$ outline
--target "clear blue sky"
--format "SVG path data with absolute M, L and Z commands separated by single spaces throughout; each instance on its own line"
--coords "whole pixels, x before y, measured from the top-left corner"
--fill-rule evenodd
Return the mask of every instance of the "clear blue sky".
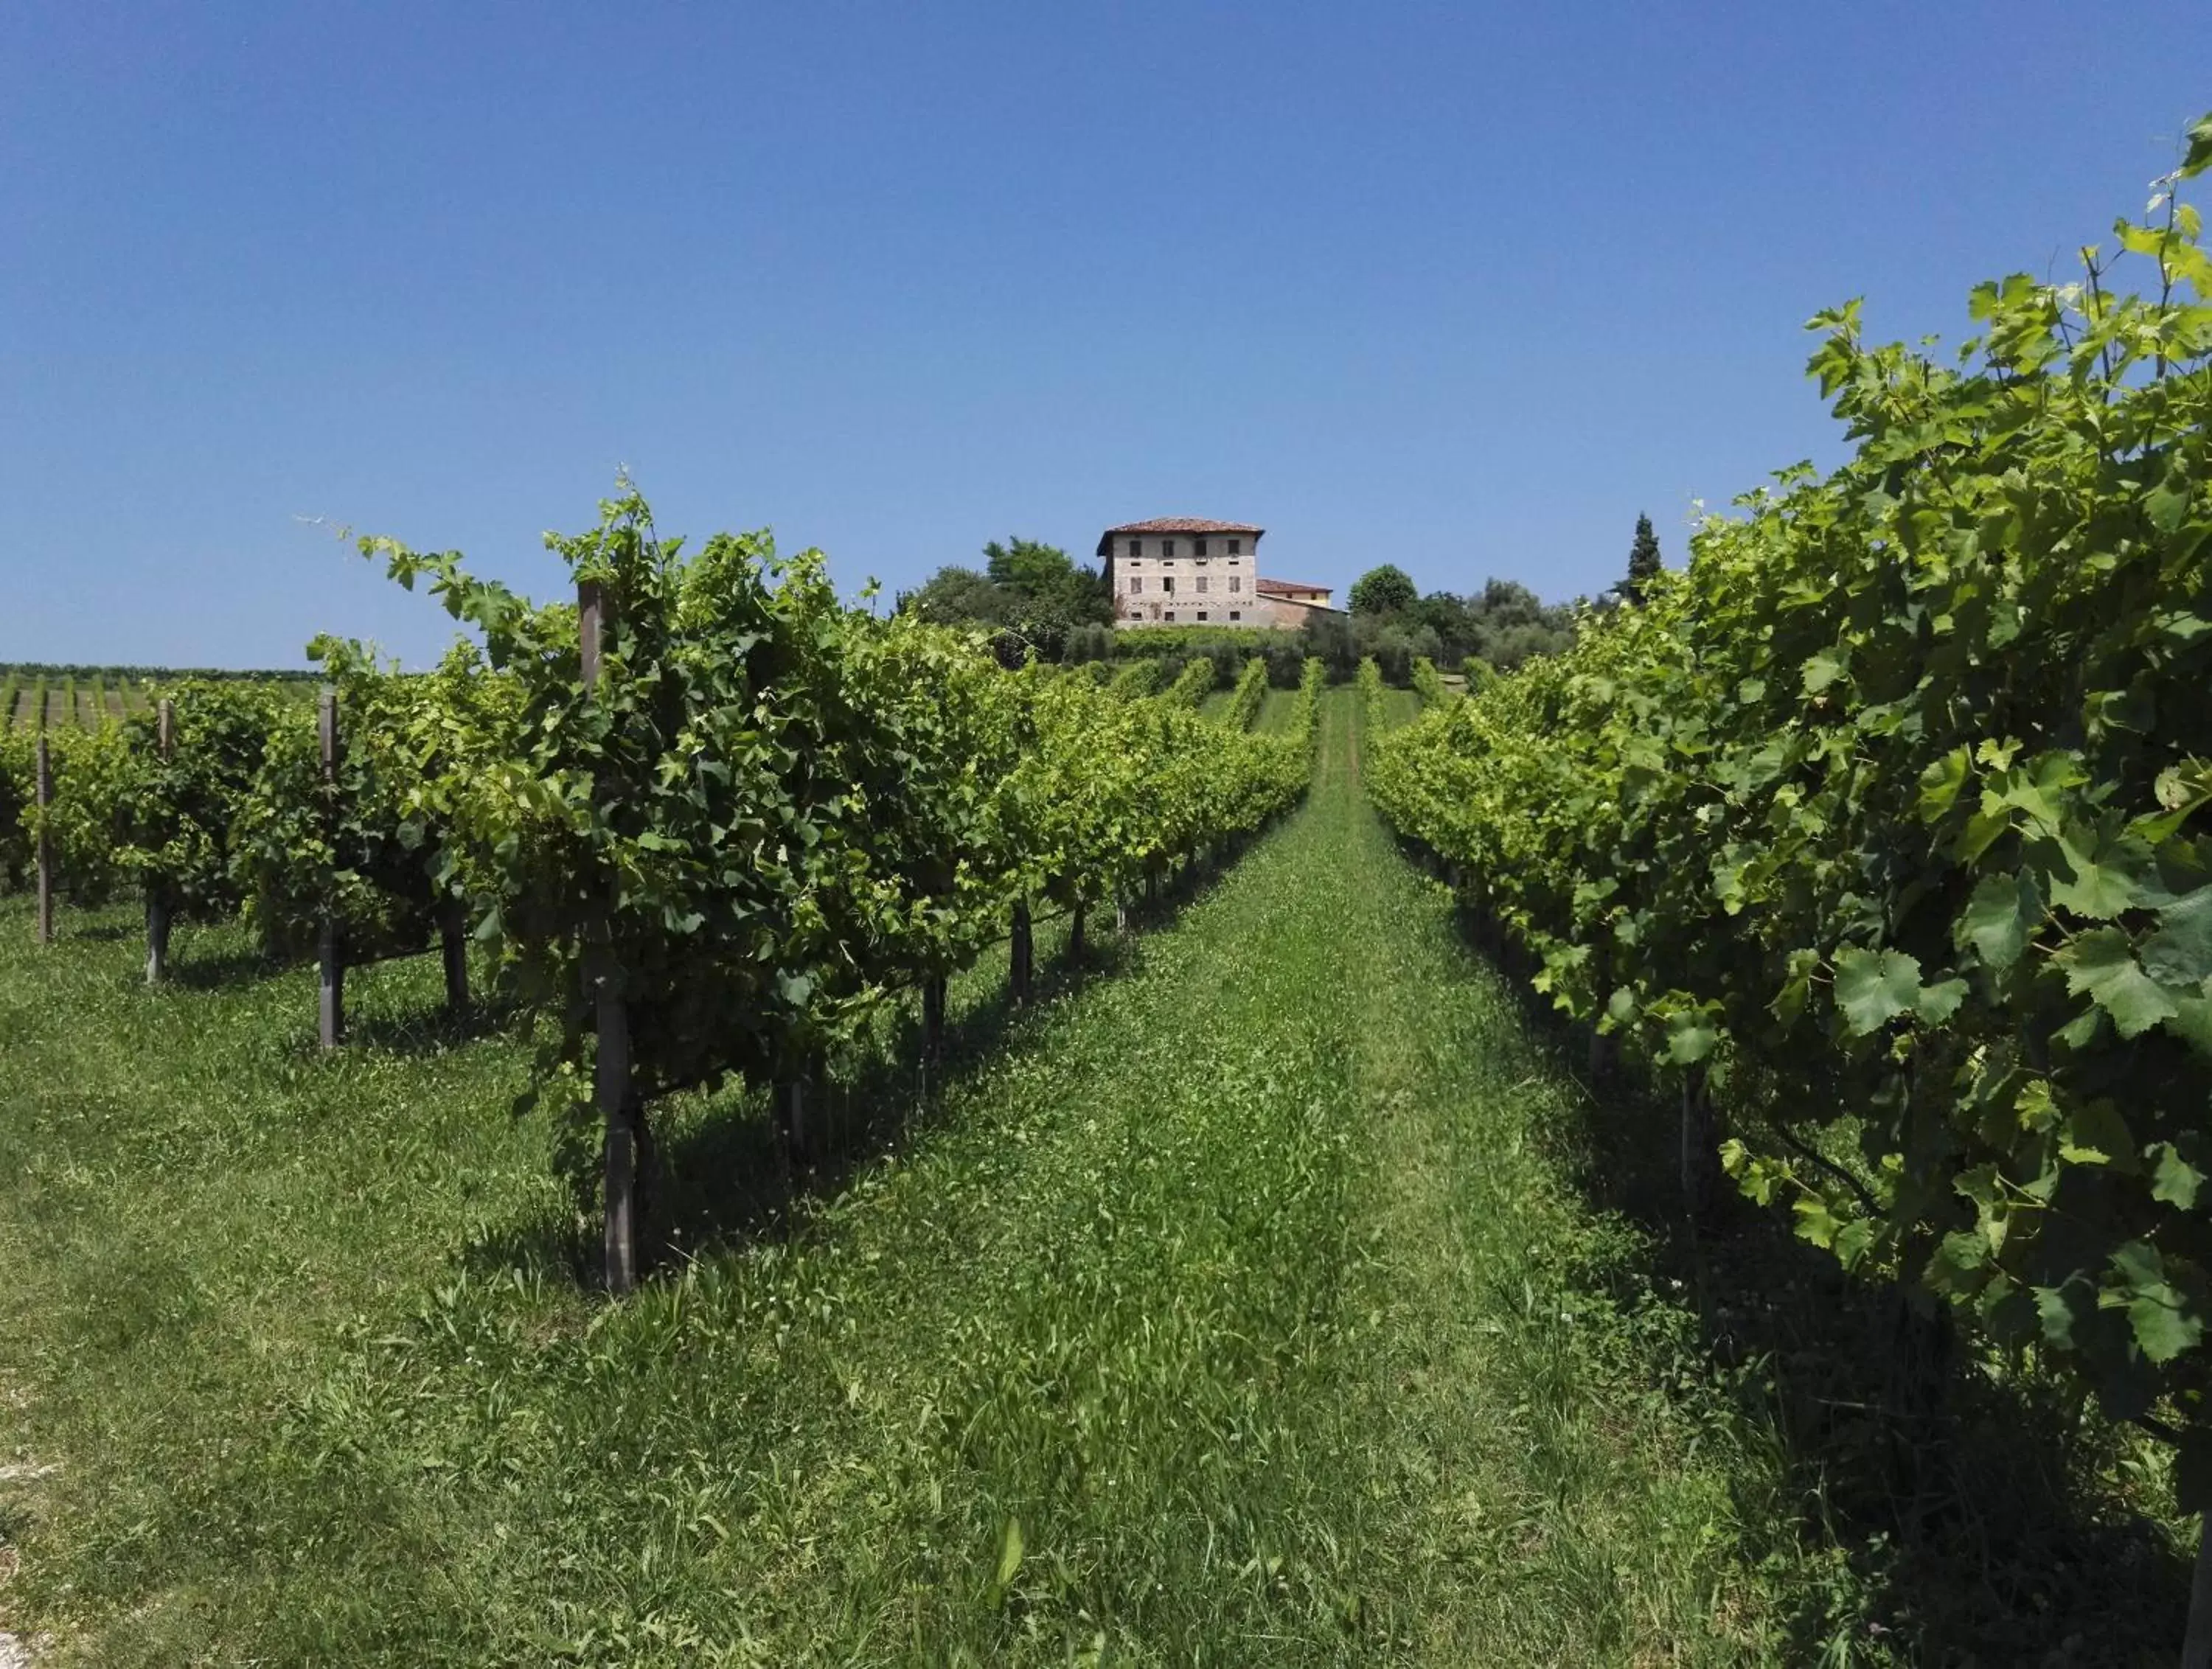
M 417 664 L 448 640 L 450 623 L 298 519 L 315 516 L 446 549 L 539 594 L 560 583 L 537 535 L 586 524 L 620 464 L 634 470 L 668 532 L 771 525 L 786 547 L 823 546 L 842 584 L 908 585 L 1009 533 L 1090 551 L 1104 525 L 1165 513 L 1258 521 L 1268 572 L 1338 585 L 1387 558 L 1434 590 L 1508 575 L 1560 598 L 1614 580 L 1641 509 L 1678 562 L 1692 499 L 1719 504 L 1797 458 L 1835 458 L 1833 427 L 1802 373 L 1810 313 L 1859 293 L 1881 335 L 1965 334 L 1964 292 L 1984 276 L 2060 268 L 2173 161 L 2175 135 L 2212 102 L 2212 19 L 2203 3 L 1790 5 L 35 5 L 10 14 L 0 83 L 0 659 L 289 665 L 317 629 L 368 636 Z

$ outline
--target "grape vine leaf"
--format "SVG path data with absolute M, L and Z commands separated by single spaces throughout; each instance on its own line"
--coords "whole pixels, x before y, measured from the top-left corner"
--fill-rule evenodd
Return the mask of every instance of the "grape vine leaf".
M 2092 919 L 2110 920 L 2142 901 L 2141 882 L 2152 865 L 2148 846 L 2132 835 L 2093 846 L 2078 830 L 2069 828 L 2059 842 L 2072 875 L 2071 879 L 2054 879 L 2051 895 L 2053 904 Z
M 2060 1156 L 2070 1163 L 2114 1166 L 2124 1171 L 2133 1171 L 2134 1139 L 2117 1107 L 2109 1099 L 2100 1098 L 2075 1108 L 2066 1120 L 2059 1145 Z
M 1962 945 L 1972 943 L 1984 964 L 2001 972 L 2018 961 L 2044 913 L 2042 901 L 2033 878 L 2025 873 L 2017 876 L 1993 874 L 1982 877 L 1958 922 L 1954 939 Z
M 1718 1034 L 1710 1017 L 1699 1010 L 1672 1015 L 1668 1021 L 1668 1059 L 1675 1065 L 1692 1065 L 1707 1058 L 1717 1042 Z
M 2205 1175 L 2187 1162 L 2172 1143 L 2158 1143 L 2147 1150 L 2146 1157 L 2154 1156 L 2153 1198 L 2184 1211 L 2191 1210 Z
M 1917 810 L 1923 822 L 1938 822 L 1957 800 L 1967 779 L 1970 765 L 1969 751 L 1962 745 L 1951 750 L 1929 767 L 1920 778 Z
M 2160 913 L 2160 930 L 2143 943 L 2140 956 L 2145 971 L 2162 985 L 2194 988 L 2212 974 L 2212 886 L 2192 890 Z
M 1817 695 L 1828 689 L 1845 671 L 1841 652 L 1837 650 L 1823 650 L 1805 660 L 1802 669 L 1803 689 L 1808 695 Z
M 1875 1032 L 1889 1021 L 1916 1008 L 1920 994 L 1920 965 L 1915 957 L 1896 950 L 1871 951 L 1857 947 L 1844 947 L 1835 956 L 1835 999 L 1854 1035 L 1865 1035 Z
M 2160 1255 L 2155 1247 L 2141 1240 L 2125 1242 L 2112 1253 L 2112 1264 L 2123 1275 L 2132 1295 L 2127 1306 L 2130 1326 L 2139 1346 L 2152 1362 L 2163 1363 L 2195 1346 L 2203 1334 L 2203 1320 L 2190 1313 L 2180 1293 L 2167 1280 Z
M 2132 1038 L 2179 1012 L 2172 996 L 2147 974 L 2135 959 L 2128 936 L 2118 928 L 2105 927 L 2081 934 L 2061 953 L 2071 992 L 2089 995 L 2097 1006 L 2111 1016 L 2122 1038 Z
M 1940 1025 L 1950 1019 L 1963 1002 L 1969 988 L 1966 980 L 1954 977 L 1925 986 L 1920 991 L 1915 1002 L 1915 1012 L 1919 1021 L 1929 1025 Z

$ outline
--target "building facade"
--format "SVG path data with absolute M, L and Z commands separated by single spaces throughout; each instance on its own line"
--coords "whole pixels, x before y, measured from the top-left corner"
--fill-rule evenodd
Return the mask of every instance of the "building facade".
M 1117 628 L 1195 624 L 1297 628 L 1316 608 L 1328 611 L 1329 590 L 1261 579 L 1256 548 L 1265 531 L 1255 525 L 1192 518 L 1161 518 L 1110 528 L 1101 537 L 1097 553 L 1114 600 Z
M 1261 601 L 1261 623 L 1279 629 L 1295 630 L 1303 627 L 1316 614 L 1336 615 L 1342 613 L 1333 606 L 1331 588 L 1291 581 L 1261 579 L 1255 582 Z

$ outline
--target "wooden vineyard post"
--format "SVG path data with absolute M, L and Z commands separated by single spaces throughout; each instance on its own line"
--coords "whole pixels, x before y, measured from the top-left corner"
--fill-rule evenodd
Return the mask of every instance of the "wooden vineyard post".
M 1079 896 L 1073 906 L 1067 952 L 1070 963 L 1079 967 L 1085 951 L 1085 920 L 1087 901 Z
M 157 883 L 149 883 L 145 900 L 148 948 L 145 982 L 149 986 L 160 985 L 166 977 L 166 962 L 171 932 L 171 907 L 167 891 Z M 165 763 L 172 757 L 173 734 L 173 708 L 172 700 L 165 697 L 158 703 L 156 725 L 157 754 Z
M 1686 1215 L 1694 1220 L 1703 1217 L 1709 1204 L 1709 1180 L 1714 1161 L 1714 1139 L 1709 1083 L 1703 1068 L 1693 1066 L 1684 1071 L 1680 1127 L 1680 1181 Z
M 1126 890 L 1117 889 L 1115 901 L 1115 927 L 1117 936 L 1126 935 L 1129 930 L 1130 919 L 1129 898 Z
M 2200 1546 L 2194 1566 L 2185 1639 L 2181 1657 L 2181 1669 L 2212 1669 L 2212 1511 L 2200 1515 Z
M 596 1038 L 592 1098 L 604 1124 L 604 1278 L 611 1293 L 622 1296 L 635 1289 L 638 1256 L 638 1159 L 635 1126 L 632 1116 L 629 1025 L 611 939 L 611 910 L 604 903 L 584 933 L 583 975 Z M 580 681 L 587 692 L 595 689 L 600 676 L 606 601 L 598 583 L 583 580 L 578 586 Z
M 1034 947 L 1031 914 L 1027 900 L 1016 901 L 1012 909 L 1010 958 L 1010 992 L 1014 1004 L 1026 1004 L 1031 998 Z
M 337 915 L 332 901 L 325 898 L 322 911 L 319 949 L 319 1041 L 325 1051 L 337 1049 L 342 1041 L 343 1029 L 343 980 Z M 336 691 L 325 689 L 319 698 L 319 734 L 327 820 L 334 810 L 337 750 L 337 713 Z
M 793 1070 L 789 1078 L 775 1087 L 776 1112 L 787 1164 L 801 1164 L 811 1157 L 816 1145 L 809 1111 L 809 1091 L 813 1088 L 826 1102 L 826 1066 L 817 1057 Z
M 925 1066 L 933 1072 L 942 1062 L 945 1047 L 945 980 L 941 974 L 932 973 L 925 976 L 922 986 L 923 1054 Z
M 586 957 L 592 987 L 595 1035 L 594 1102 L 605 1122 L 605 1277 L 610 1290 L 617 1296 L 628 1294 L 635 1284 L 637 1261 L 637 1159 L 634 1129 L 629 1115 L 629 1043 L 626 1008 L 611 977 L 611 949 L 602 941 Z
M 1610 1065 L 1611 1038 L 1601 1031 L 1603 1007 L 1610 985 L 1608 959 L 1601 949 L 1596 953 L 1594 986 L 1594 996 L 1588 1043 L 1587 1077 L 1594 1088 L 1606 1075 Z
M 54 870 L 52 837 L 47 817 L 53 793 L 49 739 L 42 725 L 35 743 L 34 796 L 40 816 L 37 847 L 37 886 L 36 942 L 41 945 L 51 944 L 53 934 L 53 895 Z
M 441 905 L 439 930 L 447 1011 L 458 1016 L 467 1010 L 470 999 L 465 913 L 459 901 L 447 897 Z

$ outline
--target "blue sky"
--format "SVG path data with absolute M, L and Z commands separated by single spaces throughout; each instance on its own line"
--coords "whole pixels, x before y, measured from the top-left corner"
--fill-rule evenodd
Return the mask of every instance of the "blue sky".
M 1467 5 L 34 6 L 13 13 L 0 67 L 0 484 L 14 510 L 0 556 L 0 659 L 291 665 L 316 630 L 363 635 L 419 665 L 451 636 L 443 614 L 390 586 L 307 517 L 467 552 L 479 567 L 540 594 L 561 583 L 538 533 L 580 526 L 626 464 L 670 532 L 771 525 L 787 548 L 821 545 L 842 584 L 908 585 L 1012 533 L 1089 551 L 1107 524 L 1167 513 L 1258 521 L 1267 572 L 1337 585 L 1388 559 L 1433 590 L 1507 575 L 1561 598 L 1614 580 L 1641 509 L 1677 562 L 1692 499 L 1717 505 L 1797 458 L 1835 458 L 1834 428 L 1802 373 L 1814 310 L 1863 293 L 1875 332 L 1964 336 L 1967 287 L 2005 270 L 2057 271 L 2172 162 L 2177 133 L 2212 103 L 2212 42 L 2202 3 L 2002 5 Z

